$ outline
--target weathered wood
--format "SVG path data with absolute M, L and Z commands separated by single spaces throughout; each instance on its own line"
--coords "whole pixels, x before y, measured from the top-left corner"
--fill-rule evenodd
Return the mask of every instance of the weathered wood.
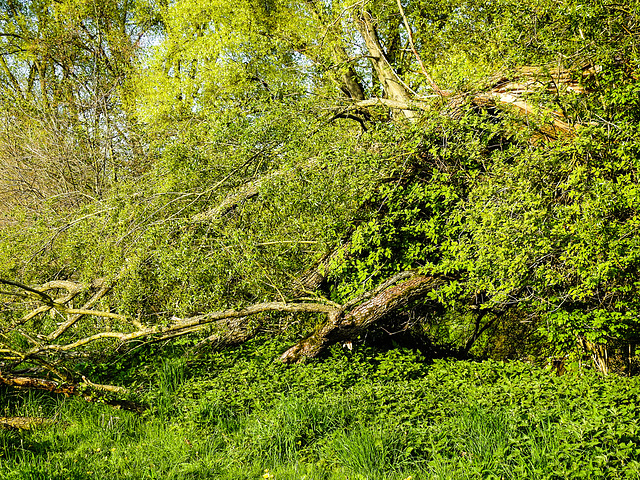
M 525 95 L 544 90 L 558 96 L 566 93 L 583 94 L 588 93 L 583 84 L 584 80 L 596 74 L 601 70 L 591 64 L 571 70 L 563 69 L 548 71 L 540 67 L 523 67 L 510 78 L 503 75 L 497 75 L 487 80 L 489 87 L 480 93 L 455 95 L 451 92 L 439 89 L 436 84 L 431 85 L 438 97 L 448 99 L 441 112 L 455 118 L 460 111 L 460 107 L 468 102 L 481 107 L 493 106 L 498 109 L 508 109 L 524 117 L 533 117 L 548 121 L 549 125 L 539 127 L 544 136 L 553 139 L 558 138 L 560 134 L 569 135 L 575 134 L 575 128 L 564 116 L 561 112 L 538 106 L 525 99 Z M 387 95 L 383 98 L 370 98 L 354 102 L 350 106 L 339 108 L 344 112 L 354 109 L 365 109 L 376 106 L 382 106 L 404 113 L 409 119 L 415 119 L 419 110 L 426 111 L 434 109 L 434 103 L 410 91 L 393 73 L 383 55 L 376 46 L 375 30 L 365 13 L 359 23 L 365 40 L 369 39 L 367 46 L 373 53 L 371 60 L 380 78 L 386 78 Z M 426 70 L 422 73 L 429 78 Z
M 122 395 L 129 392 L 124 388 L 117 386 L 97 384 L 90 381 L 83 376 L 83 382 L 74 384 L 75 383 L 61 382 L 48 379 L 29 377 L 7 375 L 0 372 L 0 384 L 15 388 L 33 390 L 41 390 L 56 394 L 62 394 L 66 396 L 73 396 L 80 397 L 89 402 L 100 402 L 115 408 L 141 413 L 148 408 L 146 404 L 130 400 L 114 398 L 114 394 L 118 394 Z
M 54 420 L 40 417 L 0 417 L 0 429 L 17 430 L 31 430 L 40 427 L 45 427 L 53 425 L 56 423 Z
M 424 296 L 430 291 L 443 284 L 445 280 L 438 278 L 428 277 L 421 275 L 415 275 L 403 282 L 386 288 L 349 310 L 341 310 L 329 316 L 328 321 L 312 334 L 289 349 L 279 359 L 285 363 L 294 363 L 315 357 L 330 345 L 340 341 L 351 340 L 384 318 Z
M 279 312 L 288 313 L 312 313 L 324 315 L 327 319 L 323 326 L 310 336 L 287 351 L 280 359 L 284 362 L 292 362 L 317 355 L 327 346 L 341 340 L 350 340 L 382 319 L 407 305 L 446 281 L 421 275 L 414 271 L 405 271 L 395 275 L 379 286 L 342 305 L 320 298 L 299 298 L 295 301 L 284 302 L 267 302 L 236 309 L 229 309 L 182 319 L 174 317 L 169 325 L 143 325 L 139 322 L 116 314 L 88 309 L 76 309 L 55 305 L 56 310 L 69 314 L 70 318 L 52 333 L 31 339 L 32 347 L 23 352 L 6 349 L 0 351 L 18 362 L 28 360 L 48 366 L 50 357 L 80 350 L 84 347 L 95 342 L 110 339 L 125 343 L 144 338 L 151 340 L 165 340 L 213 327 L 214 331 L 202 344 L 211 343 L 229 345 L 241 343 L 254 336 L 261 324 L 253 320 L 263 314 Z M 83 384 L 72 384 L 39 378 L 13 376 L 0 373 L 0 383 L 21 388 L 30 388 L 68 395 L 94 395 L 106 392 L 124 393 L 117 387 L 94 384 L 83 377 Z M 65 343 L 59 341 L 70 326 L 79 319 L 76 315 L 88 315 L 117 318 L 136 328 L 132 331 L 103 331 Z M 309 277 L 302 280 L 300 287 L 314 289 L 322 279 L 322 271 L 333 258 L 333 254 L 328 254 L 319 262 L 318 267 Z M 107 287 L 103 284 L 100 289 L 84 306 L 91 307 L 105 294 Z
M 413 94 L 400 78 L 387 59 L 376 28 L 374 20 L 369 11 L 365 10 L 358 17 L 356 23 L 369 54 L 369 59 L 378 79 L 384 88 L 385 99 L 374 99 L 379 104 L 383 104 L 390 107 L 393 110 L 402 114 L 402 116 L 410 121 L 416 121 L 417 115 L 413 109 L 404 106 L 410 104 L 414 96 Z
M 583 351 L 587 352 L 591 355 L 595 368 L 604 375 L 608 375 L 610 368 L 610 358 L 609 351 L 606 344 L 602 343 L 597 343 L 591 342 L 584 337 L 582 336 L 577 338 L 578 344 L 582 349 Z
M 42 390 L 58 394 L 63 394 L 68 396 L 77 395 L 79 394 L 79 388 L 77 385 L 40 378 L 25 377 L 6 375 L 0 374 L 0 383 L 8 386 L 20 388 Z

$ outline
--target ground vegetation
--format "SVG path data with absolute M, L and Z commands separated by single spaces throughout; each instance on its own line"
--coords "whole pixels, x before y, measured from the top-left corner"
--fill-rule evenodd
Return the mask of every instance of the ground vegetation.
M 378 479 L 402 480 L 502 478 L 509 479 L 605 478 L 636 479 L 640 471 L 638 435 L 638 378 L 606 377 L 570 366 L 564 376 L 550 375 L 550 371 L 519 362 L 437 360 L 429 363 L 419 352 L 406 349 L 332 348 L 324 359 L 286 367 L 272 360 L 288 347 L 287 342 L 251 342 L 196 361 L 178 356 L 139 355 L 136 375 L 127 379 L 144 387 L 148 409 L 141 414 L 71 397 L 43 395 L 33 392 L 23 397 L 3 390 L 1 423 L 13 419 L 14 429 L 0 429 L 0 474 L 7 479 L 201 478 L 206 479 Z

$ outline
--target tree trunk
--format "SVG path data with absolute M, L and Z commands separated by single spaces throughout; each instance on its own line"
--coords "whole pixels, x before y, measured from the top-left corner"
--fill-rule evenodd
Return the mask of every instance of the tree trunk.
M 414 301 L 425 296 L 425 294 L 443 284 L 444 280 L 420 275 L 416 275 L 402 283 L 379 290 L 376 294 L 349 310 L 346 307 L 328 316 L 328 321 L 311 335 L 286 351 L 279 359 L 285 363 L 293 363 L 315 357 L 327 347 L 339 341 L 351 340 L 385 317 L 405 307 Z
M 344 46 L 338 42 L 334 42 L 331 48 L 331 54 L 333 62 L 339 66 L 344 65 L 340 70 L 338 77 L 333 79 L 340 85 L 340 89 L 351 99 L 358 101 L 365 100 L 365 95 L 364 90 L 356 72 L 351 62 L 348 54 Z M 312 15 L 325 30 L 327 33 L 331 28 L 331 22 L 323 13 L 323 6 L 318 4 L 318 0 L 306 0 L 306 3 L 309 7 Z
M 129 400 L 115 398 L 114 395 L 123 395 L 128 393 L 126 389 L 118 386 L 96 384 L 83 377 L 81 383 L 73 383 L 54 381 L 48 379 L 7 375 L 0 374 L 0 385 L 4 385 L 20 389 L 37 390 L 42 390 L 57 394 L 63 394 L 68 397 L 73 396 L 81 397 L 90 402 L 97 401 L 111 406 L 115 408 L 141 413 L 149 407 L 145 404 Z
M 409 105 L 413 99 L 413 95 L 400 79 L 386 57 L 373 22 L 372 16 L 368 11 L 364 11 L 357 19 L 358 28 L 364 40 L 367 49 L 369 53 L 369 57 L 377 77 L 384 89 L 385 96 L 390 100 Z M 409 109 L 403 109 L 399 111 L 402 116 L 410 121 L 414 121 L 417 117 L 417 113 Z
M 11 285 L 22 290 L 6 293 L 20 297 L 30 296 L 46 304 L 27 314 L 27 318 L 34 318 L 54 308 L 58 313 L 71 315 L 53 335 L 37 335 L 40 340 L 57 339 L 55 343 L 41 343 L 26 332 L 19 332 L 32 346 L 23 351 L 17 346 L 6 345 L 0 350 L 0 354 L 15 364 L 13 368 L 27 360 L 44 365 L 50 364 L 52 359 L 61 359 L 70 352 L 78 352 L 92 343 L 108 341 L 123 344 L 144 338 L 154 341 L 167 340 L 180 336 L 201 331 L 206 328 L 213 328 L 213 334 L 204 342 L 224 345 L 239 344 L 251 338 L 261 329 L 261 315 L 275 313 L 303 313 L 324 315 L 327 320 L 317 331 L 288 350 L 281 358 L 284 363 L 296 362 L 316 356 L 326 347 L 340 340 L 351 340 L 384 318 L 400 310 L 444 283 L 445 279 L 428 277 L 413 271 L 404 271 L 395 275 L 379 286 L 342 305 L 317 297 L 310 298 L 300 297 L 291 301 L 259 303 L 239 309 L 229 309 L 182 319 L 176 317 L 168 324 L 143 325 L 140 321 L 113 313 L 89 309 L 83 310 L 71 308 L 60 302 L 72 300 L 73 294 L 56 300 L 48 295 L 45 288 L 34 288 L 10 280 L 0 279 L 0 283 Z M 77 385 L 62 383 L 44 379 L 12 376 L 10 368 L 4 375 L 0 374 L 0 384 L 29 388 L 36 388 L 69 395 L 82 394 Z M 66 338 L 65 334 L 70 326 L 85 316 L 114 318 L 124 323 L 122 331 L 94 331 L 84 338 Z M 332 258 L 331 254 L 319 261 L 318 270 L 310 274 L 299 287 L 313 287 L 324 278 L 319 267 Z M 83 378 L 85 387 L 95 391 L 112 390 L 112 387 L 96 385 Z M 71 282 L 66 282 L 64 288 L 74 292 L 81 287 Z M 103 284 L 97 296 L 107 290 Z M 95 294 L 86 305 L 92 304 L 95 299 Z

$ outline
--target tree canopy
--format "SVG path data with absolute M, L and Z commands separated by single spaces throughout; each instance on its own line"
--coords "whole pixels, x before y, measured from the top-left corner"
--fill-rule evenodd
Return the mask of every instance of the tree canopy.
M 317 356 L 333 342 L 410 341 L 426 351 L 505 358 L 539 358 L 591 355 L 598 370 L 630 368 L 640 330 L 640 236 L 638 230 L 640 146 L 640 4 L 577 1 L 373 0 L 320 1 L 252 0 L 225 1 L 181 0 L 169 2 L 74 0 L 58 2 L 38 1 L 0 3 L 0 107 L 3 113 L 0 152 L 0 278 L 3 310 L 0 319 L 0 369 L 7 374 L 51 375 L 60 380 L 77 380 L 87 359 L 132 349 L 141 341 L 181 341 L 197 349 L 220 348 L 259 335 L 284 335 L 292 345 L 280 358 L 287 363 Z

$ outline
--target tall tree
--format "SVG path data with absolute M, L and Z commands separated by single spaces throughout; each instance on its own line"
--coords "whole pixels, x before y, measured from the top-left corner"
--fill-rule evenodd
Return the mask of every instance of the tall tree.
M 0 96 L 4 120 L 2 127 L 4 140 L 0 145 L 4 198 L 15 202 L 24 197 L 39 200 L 51 194 L 77 192 L 101 195 L 129 159 L 135 155 L 136 141 L 132 128 L 133 120 L 131 76 L 143 38 L 158 22 L 142 9 L 144 3 L 91 0 L 69 0 L 62 2 L 37 1 L 23 2 L 5 1 L 0 7 Z

